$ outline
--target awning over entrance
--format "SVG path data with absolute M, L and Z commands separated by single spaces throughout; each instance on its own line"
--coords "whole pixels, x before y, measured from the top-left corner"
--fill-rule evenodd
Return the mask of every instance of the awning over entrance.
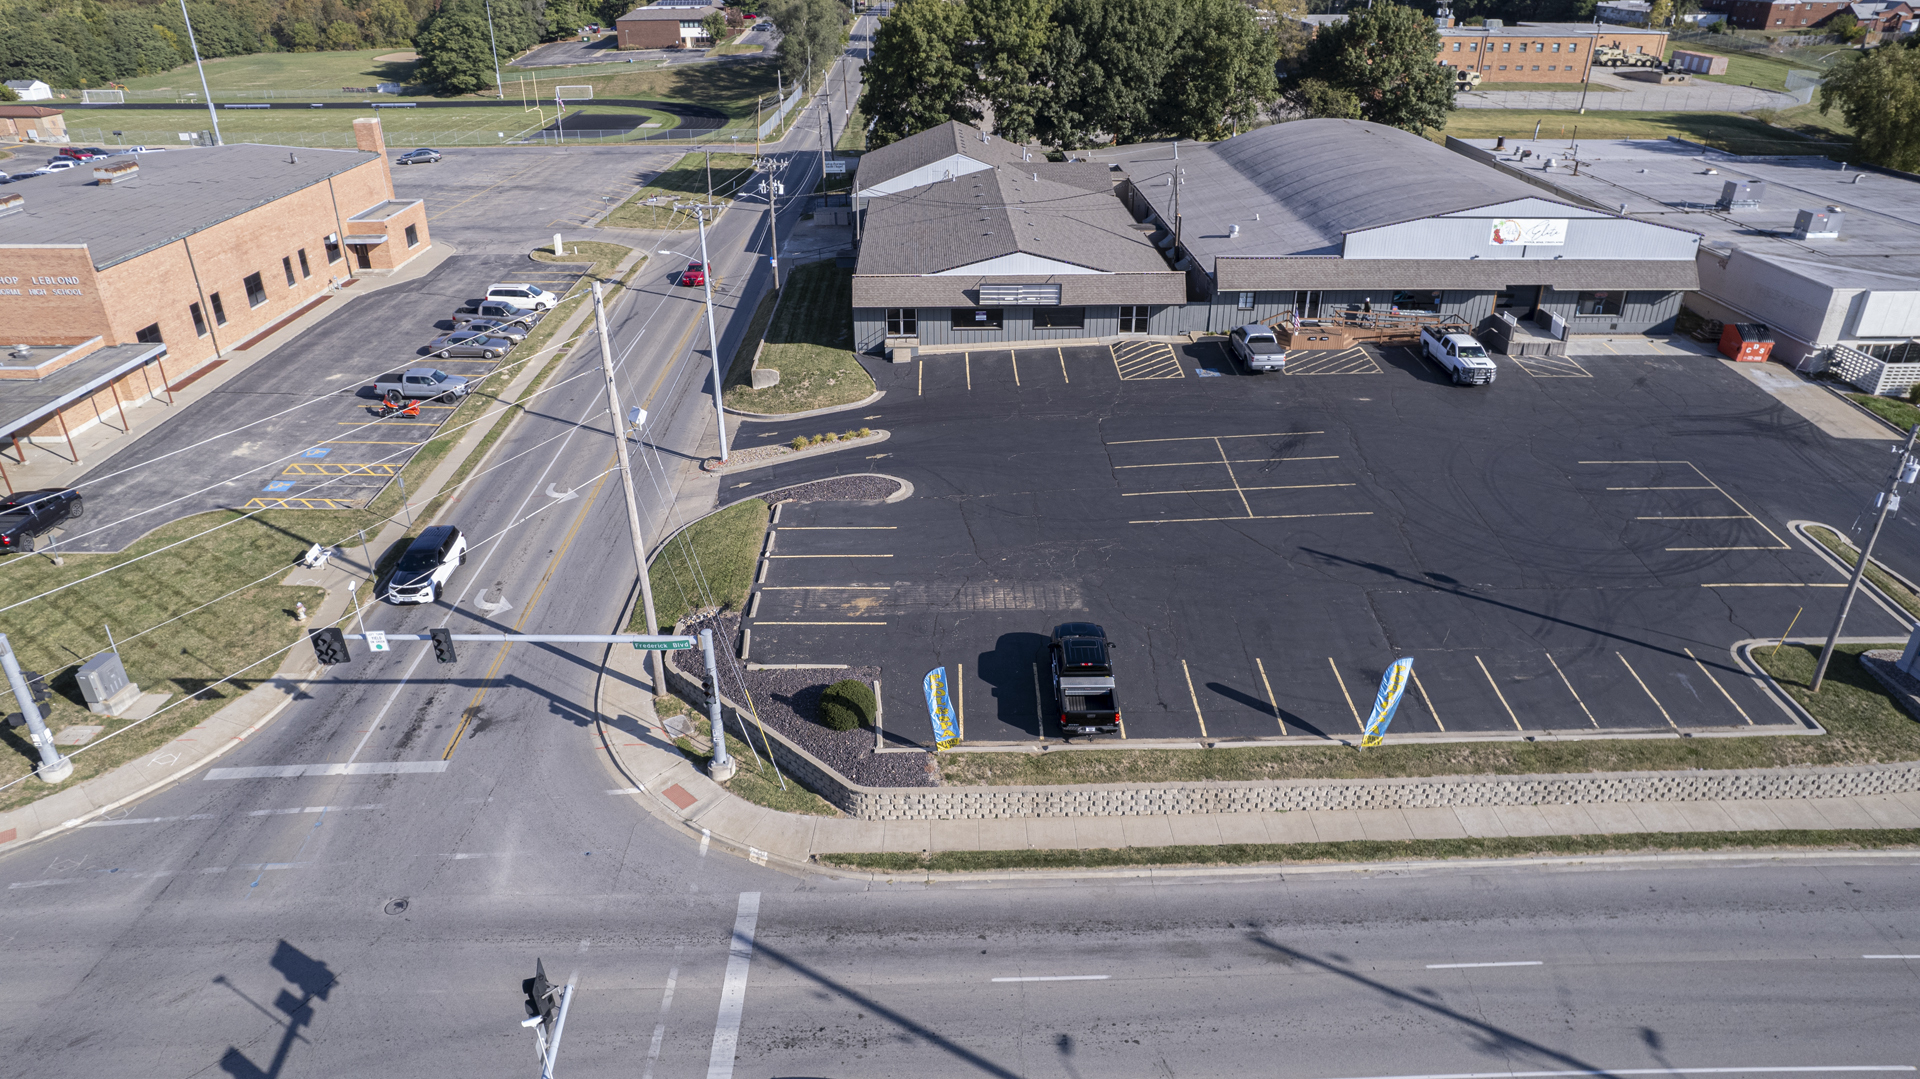
M 389 237 L 382 234 L 369 234 L 367 235 L 348 235 L 342 238 L 344 243 L 350 245 L 359 245 L 372 246 L 382 244 L 388 241 Z

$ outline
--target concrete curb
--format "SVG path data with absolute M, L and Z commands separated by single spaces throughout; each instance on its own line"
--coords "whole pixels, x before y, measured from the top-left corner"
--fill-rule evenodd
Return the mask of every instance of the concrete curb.
M 1807 528 L 1820 527 L 1848 542 L 1858 554 L 1858 547 L 1843 530 L 1822 522 L 1803 520 L 1787 521 L 1787 528 L 1819 557 L 1844 577 L 1850 579 L 1853 570 L 1840 557 L 1816 539 L 1806 533 Z M 1888 594 L 1869 577 L 1863 575 L 1862 584 L 1867 593 L 1890 617 L 1911 627 L 1920 624 L 1920 620 Z M 1920 596 L 1920 588 L 1875 557 L 1870 564 L 1916 594 Z
M 741 464 L 727 465 L 708 470 L 703 462 L 702 469 L 715 475 L 727 475 L 759 469 L 838 452 L 877 445 L 890 439 L 891 432 L 883 429 L 876 429 L 870 437 L 849 442 L 844 440 L 778 456 L 769 459 Z
M 842 405 L 787 414 L 770 414 L 749 412 L 725 406 L 725 410 L 728 414 L 738 416 L 745 420 L 757 422 L 774 422 L 809 418 L 867 407 L 878 402 L 888 391 L 878 389 L 875 393 L 859 401 Z

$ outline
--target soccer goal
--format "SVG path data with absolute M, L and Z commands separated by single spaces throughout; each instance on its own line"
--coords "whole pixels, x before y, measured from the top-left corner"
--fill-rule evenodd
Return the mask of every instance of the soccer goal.
M 83 97 L 82 104 L 124 104 L 124 90 L 103 90 L 87 89 L 82 91 Z
M 589 101 L 593 99 L 593 85 L 560 85 L 555 88 L 555 99 L 570 102 Z

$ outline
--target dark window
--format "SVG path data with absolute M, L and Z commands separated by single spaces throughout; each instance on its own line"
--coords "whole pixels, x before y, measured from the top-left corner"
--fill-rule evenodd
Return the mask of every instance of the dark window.
M 249 275 L 243 279 L 243 284 L 246 291 L 250 306 L 257 307 L 266 302 L 267 297 L 263 282 L 260 274 L 256 273 Z
M 371 245 L 360 244 L 355 246 L 356 263 L 360 269 L 372 269 L 370 257 Z
M 329 263 L 338 262 L 342 257 L 343 253 L 341 249 L 341 245 L 335 239 L 330 239 L 325 242 L 325 250 L 327 259 Z
M 287 257 L 283 257 L 282 261 L 286 282 L 289 288 L 293 287 L 296 283 L 296 279 L 292 267 L 291 259 Z
M 1144 305 L 1123 305 L 1118 308 L 1119 333 L 1145 333 L 1149 331 L 1150 317 L 1150 308 Z
M 951 328 L 958 330 L 998 330 L 1002 328 L 1002 311 L 998 309 L 951 309 Z
M 1035 328 L 1074 329 L 1083 329 L 1085 322 L 1085 309 L 1081 307 L 1038 307 L 1033 310 L 1033 324 Z
M 886 332 L 887 336 L 898 336 L 913 337 L 918 335 L 916 309 L 886 309 Z
M 1394 292 L 1392 303 L 1395 308 L 1406 311 L 1438 312 L 1442 295 L 1439 291 L 1425 290 L 1399 290 Z
M 154 323 L 137 331 L 136 340 L 142 343 L 163 343 L 159 323 Z
M 405 230 L 406 245 L 410 248 L 418 245 L 418 234 L 416 225 L 408 225 Z
M 216 324 L 224 326 L 228 321 L 224 311 L 224 307 L 220 294 L 216 292 L 210 295 L 209 299 L 214 316 Z
M 1237 310 L 1253 310 L 1255 302 L 1255 294 L 1252 292 L 1240 292 L 1238 295 Z
M 1595 291 L 1577 293 L 1576 311 L 1581 315 L 1620 315 L 1623 293 L 1618 291 L 1604 292 Z
M 208 333 L 208 328 L 204 313 L 199 303 L 191 303 L 189 308 L 196 335 L 205 337 Z
M 307 255 L 304 249 L 298 249 L 297 256 L 301 273 L 303 279 L 310 276 L 310 270 Z

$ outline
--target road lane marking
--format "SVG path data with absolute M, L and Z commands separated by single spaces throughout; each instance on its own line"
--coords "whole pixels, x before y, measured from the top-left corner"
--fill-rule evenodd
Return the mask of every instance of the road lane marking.
M 754 626 L 883 626 L 889 624 L 884 621 L 764 621 L 755 620 Z
M 305 776 L 349 776 L 440 773 L 447 770 L 448 763 L 444 760 L 433 761 L 351 762 L 298 765 L 232 767 L 210 769 L 204 779 L 208 781 L 267 778 L 291 778 Z
M 738 1046 L 739 1029 L 742 1018 L 760 896 L 760 892 L 742 892 L 739 898 L 736 920 L 731 939 L 706 1079 L 731 1079 Z
M 1563 670 L 1559 668 L 1557 663 L 1549 653 L 1544 653 L 1549 661 L 1583 711 L 1587 716 L 1594 727 L 1598 728 L 1597 720 L 1584 703 Z
M 1117 445 L 1156 443 L 1179 441 L 1204 441 L 1219 438 L 1250 438 L 1289 437 L 1297 435 L 1315 435 L 1324 434 L 1324 431 L 1296 431 L 1292 432 L 1261 433 L 1218 436 L 1192 436 L 1114 441 L 1105 443 L 1110 446 Z
M 1504 696 L 1481 658 L 1476 655 L 1475 659 L 1503 707 L 1518 730 L 1524 730 L 1512 708 Z
M 642 1079 L 652 1079 L 653 1070 L 657 1062 L 665 1033 L 667 1019 L 675 992 L 680 954 L 684 945 L 675 945 L 674 960 L 666 980 L 659 1016 L 650 1044 Z M 704 856 L 706 839 L 703 834 L 702 852 Z
M 1453 969 L 1476 968 L 1538 966 L 1543 965 L 1543 961 L 1503 961 L 1495 962 L 1454 963 L 1444 964 L 1427 964 L 1426 969 Z
M 1311 489 L 1358 486 L 1356 482 L 1294 485 L 1237 487 L 1208 489 L 1183 489 L 1160 491 L 1136 492 L 1123 492 L 1121 497 L 1134 497 L 1164 495 L 1176 495 L 1202 493 L 1221 493 L 1232 492 L 1241 494 L 1244 505 L 1244 491 L 1261 491 Z
M 764 557 L 769 559 L 804 558 L 892 558 L 894 554 L 851 554 L 835 553 L 835 554 L 765 555 Z
M 1836 1065 L 1832 1066 L 1787 1066 L 1663 1068 L 1548 1071 L 1510 1071 L 1475 1073 L 1437 1073 L 1433 1074 L 1365 1077 L 1363 1079 L 1557 1079 L 1561 1077 L 1598 1076 L 1643 1076 L 1791 1073 L 1913 1072 L 1919 1069 L 1911 1065 Z
M 1734 583 L 1722 582 L 1720 583 L 1703 583 L 1699 587 L 1708 588 L 1764 587 L 1815 587 L 1838 588 L 1846 587 L 1846 582 L 1815 583 L 1807 582 L 1740 582 Z
M 990 980 L 995 983 L 1042 982 L 1087 981 L 1109 980 L 1111 976 L 1103 974 L 1093 975 L 1037 976 L 994 977 Z
M 1920 959 L 1920 954 L 1873 954 L 1871 955 L 1863 955 L 1862 959 L 1887 959 L 1910 960 Z
M 1359 511 L 1357 512 L 1320 513 L 1277 515 L 1239 516 L 1175 519 L 1145 519 L 1128 521 L 1135 524 L 1185 523 L 1197 523 L 1227 521 L 1270 520 L 1363 516 L 1373 515 L 1373 511 Z
M 1677 726 L 1665 708 L 1652 693 L 1650 689 L 1621 653 L 1616 651 L 1616 655 L 1627 668 L 1636 681 L 1656 706 L 1672 728 L 1678 730 Z
M 216 819 L 218 814 L 197 814 L 188 816 L 155 817 L 143 818 L 126 818 L 111 820 L 95 820 L 81 824 L 81 828 L 188 821 Z
M 1315 456 L 1254 458 L 1250 459 L 1233 459 L 1230 463 L 1251 463 L 1262 464 L 1266 463 L 1339 459 L 1339 455 L 1321 455 Z M 1157 463 L 1112 466 L 1113 470 L 1171 467 L 1210 466 L 1222 462 L 1210 461 Z M 1115 445 L 1125 443 L 1109 443 Z

